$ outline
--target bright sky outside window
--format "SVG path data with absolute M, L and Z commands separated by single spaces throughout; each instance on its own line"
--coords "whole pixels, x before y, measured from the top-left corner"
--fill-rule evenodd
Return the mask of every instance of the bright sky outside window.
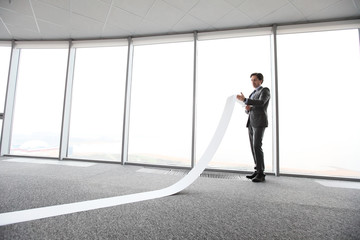
M 359 36 L 358 29 L 278 35 L 280 150 L 280 172 L 334 176 L 359 177 L 360 172 L 358 144 L 360 135 L 358 101 L 356 90 L 359 86 L 360 64 Z M 193 42 L 135 46 L 131 99 L 128 162 L 188 166 L 191 162 L 192 99 L 193 89 Z M 124 97 L 126 72 L 127 47 L 77 48 L 74 80 L 68 157 L 101 160 L 120 161 L 121 157 Z M 10 154 L 37 156 L 58 156 L 58 149 L 68 49 L 22 49 L 20 60 L 14 115 L 11 149 Z M 262 72 L 265 77 L 264 86 L 271 88 L 271 77 L 270 36 L 247 37 L 198 41 L 198 62 L 197 85 L 196 159 L 200 158 L 215 130 L 227 97 L 242 92 L 247 96 L 253 91 L 249 77 L 252 72 Z M 225 137 L 210 166 L 223 169 L 252 170 L 253 164 L 248 139 L 244 109 L 237 105 Z M 263 143 L 266 171 L 272 171 L 272 143 L 271 102 L 268 110 L 270 125 L 266 130 Z M 1 86 L 0 97 L 3 102 L 7 77 L 9 48 L 0 47 L 1 54 L 0 61 L 5 61 L 0 68 Z M 345 100 L 335 102 L 335 96 Z M 345 131 L 346 126 L 351 126 L 351 130 Z
M 246 97 L 254 90 L 250 80 L 250 74 L 254 72 L 261 72 L 264 76 L 264 86 L 271 88 L 270 41 L 270 36 L 260 36 L 258 37 L 232 38 L 219 40 L 199 41 L 198 62 L 199 60 L 198 75 L 197 114 L 197 160 L 201 157 L 216 128 L 224 106 L 227 97 L 242 92 Z M 245 114 L 245 109 L 236 104 L 229 126 L 222 142 L 218 150 L 210 164 L 211 167 L 226 169 L 247 170 L 253 170 L 254 164 L 251 153 L 246 125 L 248 114 Z M 268 108 L 269 120 L 269 126 L 265 132 L 263 144 L 266 171 L 272 171 L 272 150 L 271 103 Z
M 5 100 L 7 85 L 8 72 L 9 68 L 10 58 L 11 47 L 6 47 L 0 46 L 0 113 L 3 113 L 4 106 L 5 102 Z
M 189 166 L 191 165 L 192 123 L 193 67 L 193 42 L 159 44 L 153 45 L 135 46 L 134 51 L 134 62 L 131 99 L 130 125 L 129 136 L 129 148 L 128 161 L 152 164 L 159 164 Z
M 279 90 L 280 148 L 280 164 L 282 172 L 333 176 L 360 177 L 360 150 L 359 146 L 360 138 L 360 113 L 358 93 L 360 74 L 359 36 L 358 29 L 350 30 L 278 35 Z
M 76 58 L 74 76 L 69 142 L 68 157 L 73 158 L 94 159 L 98 160 L 117 161 L 121 161 L 122 145 L 123 115 L 127 59 L 127 47 L 102 47 L 98 48 L 78 48 L 76 51 Z
M 58 157 L 59 151 L 61 124 L 65 83 L 67 56 L 68 52 L 67 49 L 22 49 L 19 66 L 17 84 L 16 95 L 10 153 L 17 155 L 41 156 L 52 157 Z

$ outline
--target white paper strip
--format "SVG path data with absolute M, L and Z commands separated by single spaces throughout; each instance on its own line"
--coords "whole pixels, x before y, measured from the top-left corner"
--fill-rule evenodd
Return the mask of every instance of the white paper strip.
M 200 175 L 204 170 L 213 157 L 219 146 L 225 133 L 232 115 L 236 98 L 234 94 L 228 98 L 219 123 L 215 132 L 209 144 L 204 153 L 193 169 L 184 177 L 174 184 L 163 189 L 127 195 L 93 200 L 74 203 L 51 206 L 25 210 L 3 213 L 0 214 L 0 226 L 34 220 L 73 213 L 109 207 L 130 203 L 138 202 L 173 195 L 183 190 L 193 183 Z

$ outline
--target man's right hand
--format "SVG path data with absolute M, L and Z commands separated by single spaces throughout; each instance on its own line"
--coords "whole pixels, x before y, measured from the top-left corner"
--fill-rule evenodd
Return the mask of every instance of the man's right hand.
M 240 95 L 237 95 L 237 99 L 241 101 L 244 101 L 245 99 L 245 97 L 242 92 Z

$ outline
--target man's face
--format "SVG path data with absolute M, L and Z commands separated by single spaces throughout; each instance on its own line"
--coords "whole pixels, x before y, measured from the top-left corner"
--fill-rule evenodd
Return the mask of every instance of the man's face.
M 261 82 L 256 75 L 253 75 L 251 78 L 252 84 L 254 88 L 256 88 L 260 86 L 261 84 Z

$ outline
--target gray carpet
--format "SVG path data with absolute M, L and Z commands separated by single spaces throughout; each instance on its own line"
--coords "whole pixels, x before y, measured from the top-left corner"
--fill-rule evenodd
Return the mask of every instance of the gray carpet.
M 237 177 L 221 178 L 201 177 L 187 189 L 173 196 L 136 203 L 20 223 L 0 227 L 0 239 L 337 239 L 343 240 L 360 239 L 360 189 L 352 188 L 326 186 L 313 179 L 267 176 L 266 183 L 251 183 L 242 174 Z M 1 161 L 6 159 L 1 157 L 0 162 L 0 213 L 122 195 L 158 189 L 171 185 L 181 178 L 182 174 L 166 174 L 166 171 L 144 171 L 144 167 L 100 163 L 85 167 L 32 163 Z

